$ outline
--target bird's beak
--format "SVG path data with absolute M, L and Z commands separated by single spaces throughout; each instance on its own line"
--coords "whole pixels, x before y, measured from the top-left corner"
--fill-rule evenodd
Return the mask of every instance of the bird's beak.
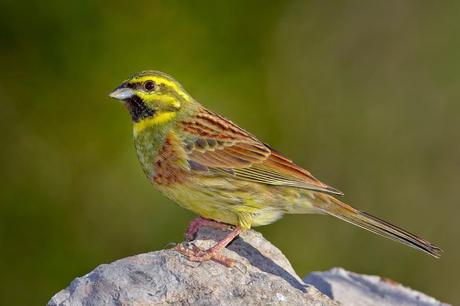
M 108 95 L 112 98 L 123 101 L 124 100 L 128 99 L 134 96 L 135 94 L 133 90 L 124 86 L 124 84 L 123 84 L 117 88 L 112 92 Z

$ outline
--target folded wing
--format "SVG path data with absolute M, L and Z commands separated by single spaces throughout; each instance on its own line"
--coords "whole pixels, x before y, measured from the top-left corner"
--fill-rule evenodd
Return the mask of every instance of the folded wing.
M 280 186 L 288 186 L 306 189 L 332 194 L 342 195 L 341 192 L 323 183 L 314 177 L 310 173 L 276 151 L 230 121 L 205 109 L 201 109 L 195 116 L 179 123 L 186 137 L 184 141 L 190 167 L 195 171 L 206 171 L 215 172 L 245 180 L 264 184 Z

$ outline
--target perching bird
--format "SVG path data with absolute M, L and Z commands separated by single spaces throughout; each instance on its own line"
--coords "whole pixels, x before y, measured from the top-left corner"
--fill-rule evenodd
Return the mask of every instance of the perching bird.
M 394 225 L 352 207 L 334 198 L 343 194 L 318 180 L 307 171 L 232 122 L 202 106 L 172 77 L 157 71 L 145 71 L 134 75 L 124 82 L 111 93 L 110 97 L 120 100 L 128 110 L 132 118 L 135 148 L 144 172 L 153 185 L 161 192 L 184 208 L 188 209 L 200 216 L 191 223 L 187 232 L 187 238 L 192 239 L 199 228 L 204 225 L 219 228 L 234 228 L 226 237 L 208 250 L 202 250 L 196 247 L 190 250 L 178 245 L 176 249 L 194 261 L 214 260 L 230 266 L 234 262 L 219 254 L 220 250 L 233 240 L 239 233 L 252 227 L 273 223 L 285 214 L 298 214 L 311 213 L 328 214 L 385 237 L 407 245 L 436 257 L 440 256 L 440 248 Z

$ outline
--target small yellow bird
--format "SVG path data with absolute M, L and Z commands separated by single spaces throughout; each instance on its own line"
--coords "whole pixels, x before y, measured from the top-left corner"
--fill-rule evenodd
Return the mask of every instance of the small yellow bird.
M 191 240 L 202 225 L 223 229 L 233 228 L 228 235 L 208 250 L 202 250 L 196 247 L 187 249 L 180 245 L 176 249 L 194 261 L 214 260 L 229 266 L 233 265 L 233 261 L 218 254 L 243 230 L 275 222 L 285 214 L 300 214 L 309 213 L 328 214 L 385 237 L 407 245 L 436 257 L 440 257 L 441 249 L 431 243 L 387 222 L 347 205 L 334 197 L 343 193 L 318 180 L 305 170 L 251 134 L 225 118 L 205 108 L 192 97 L 176 80 L 164 73 L 156 71 L 145 71 L 134 75 L 117 87 L 109 96 L 121 101 L 128 110 L 132 118 L 135 148 L 144 172 L 147 177 L 158 190 L 181 206 L 201 216 L 191 222 L 186 234 L 187 239 Z

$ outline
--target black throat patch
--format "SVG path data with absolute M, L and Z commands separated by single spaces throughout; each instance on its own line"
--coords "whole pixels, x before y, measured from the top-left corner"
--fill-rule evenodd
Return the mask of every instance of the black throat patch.
M 125 102 L 126 107 L 127 107 L 130 114 L 133 122 L 137 122 L 141 120 L 146 118 L 151 117 L 155 114 L 155 110 L 149 108 L 142 100 L 142 99 L 137 96 L 133 96 Z

